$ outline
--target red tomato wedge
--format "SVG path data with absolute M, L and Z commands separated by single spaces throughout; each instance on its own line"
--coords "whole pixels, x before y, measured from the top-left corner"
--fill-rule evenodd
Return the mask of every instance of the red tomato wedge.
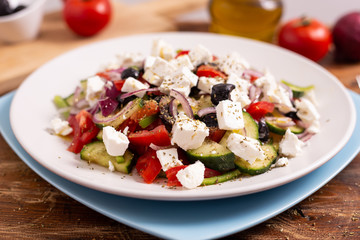
M 137 171 L 144 180 L 148 184 L 152 183 L 160 172 L 162 168 L 161 164 L 156 155 L 156 151 L 150 148 L 145 152 L 145 153 L 138 158 L 135 168 L 137 169 Z
M 125 82 L 125 80 L 120 79 L 118 80 L 114 80 L 113 83 L 118 91 L 122 91 L 121 90 Z
M 175 58 L 179 58 L 177 57 L 184 55 L 189 55 L 187 54 L 191 51 L 187 50 L 181 50 L 183 51 L 179 51 L 175 57 Z
M 220 71 L 215 69 L 214 67 L 207 65 L 202 65 L 198 67 L 196 74 L 199 77 L 220 77 L 225 79 L 226 77 L 226 75 Z
M 139 122 L 144 117 L 153 115 L 159 112 L 160 111 L 159 108 L 158 103 L 154 100 L 150 100 L 148 101 L 144 101 L 144 106 L 138 111 L 131 115 L 130 119 L 134 120 L 137 122 Z
M 222 139 L 226 132 L 226 130 L 223 130 L 218 128 L 212 127 L 213 128 L 209 128 L 209 139 L 218 143 Z
M 211 169 L 209 168 L 205 168 L 204 177 L 204 178 L 208 178 L 221 175 L 222 173 L 216 170 Z
M 169 169 L 166 171 L 166 175 L 168 180 L 167 182 L 167 186 L 183 186 L 177 178 L 176 175 L 181 169 L 183 169 L 187 167 L 187 165 L 180 165 L 182 166 L 177 166 Z M 209 168 L 205 168 L 204 178 L 208 178 L 221 175 L 221 172 Z
M 180 170 L 185 168 L 188 166 L 184 165 L 180 165 L 182 166 L 177 166 L 169 169 L 166 171 L 166 175 L 168 180 L 167 181 L 167 186 L 182 186 L 182 185 L 177 178 L 176 175 Z
M 131 144 L 141 146 L 148 146 L 152 143 L 158 146 L 167 146 L 171 144 L 171 140 L 169 134 L 170 133 L 166 130 L 165 125 L 159 125 L 159 126 L 150 131 L 148 130 L 142 130 L 137 132 L 131 133 L 127 136 Z
M 68 122 L 69 120 L 69 124 L 73 129 L 73 138 L 72 142 L 68 148 L 68 151 L 76 153 L 79 153 L 82 149 L 84 145 L 92 141 L 93 138 L 98 134 L 99 130 L 99 128 L 93 123 L 91 114 L 85 110 L 81 110 L 76 116 L 73 115 L 69 117 Z
M 246 109 L 246 110 L 254 119 L 258 121 L 262 118 L 268 113 L 269 113 L 273 112 L 274 108 L 274 104 L 269 102 L 263 101 L 258 101 L 260 102 L 253 103 L 249 105 Z

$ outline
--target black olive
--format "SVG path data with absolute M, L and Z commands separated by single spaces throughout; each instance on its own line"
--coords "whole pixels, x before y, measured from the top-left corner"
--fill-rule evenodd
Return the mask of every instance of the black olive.
M 203 121 L 205 123 L 207 127 L 218 127 L 218 123 L 216 115 L 216 113 L 210 113 L 206 115 L 205 114 L 202 118 L 201 116 L 201 121 Z
M 231 91 L 235 89 L 235 85 L 231 84 L 217 84 L 212 87 L 211 96 L 211 100 L 214 105 L 218 105 L 219 102 L 225 100 L 229 100 Z
M 259 136 L 259 140 L 263 142 L 264 142 L 268 141 L 269 137 L 269 129 L 264 119 L 262 119 L 258 122 Z
M 163 122 L 165 126 L 168 131 L 171 131 L 172 127 L 172 126 L 175 122 L 175 120 L 174 116 L 172 116 L 169 110 L 169 106 L 171 99 L 170 97 L 166 96 L 162 96 L 161 100 L 159 102 L 159 108 L 160 112 L 159 117 Z
M 285 114 L 285 116 L 289 117 L 295 120 L 299 120 L 301 119 L 297 116 L 297 112 L 289 112 Z
M 135 95 L 133 95 L 123 99 L 120 98 L 121 94 L 117 99 L 117 100 L 120 104 L 121 108 L 123 107 L 128 103 L 133 100 L 137 98 L 137 96 Z
M 3 16 L 8 15 L 12 13 L 12 11 L 9 4 L 7 0 L 0 0 L 0 16 Z
M 26 6 L 22 5 L 20 5 L 16 7 L 13 11 L 13 13 L 19 12 L 20 11 L 26 8 Z
M 140 78 L 139 77 L 140 70 L 139 72 L 139 70 L 134 68 L 135 67 L 130 67 L 126 69 L 121 73 L 121 78 L 123 79 L 127 79 L 128 77 L 132 77 L 136 79 Z

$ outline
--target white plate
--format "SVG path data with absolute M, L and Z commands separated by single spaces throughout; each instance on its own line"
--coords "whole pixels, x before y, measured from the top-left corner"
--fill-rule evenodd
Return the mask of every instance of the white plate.
M 203 33 L 157 33 L 125 37 L 99 42 L 76 49 L 60 56 L 47 63 L 32 74 L 26 79 L 17 91 L 11 106 L 10 119 L 12 127 L 16 137 L 25 150 L 37 161 L 51 171 L 71 181 L 93 189 L 119 195 L 146 199 L 169 200 L 197 200 L 223 198 L 248 194 L 273 188 L 285 184 L 303 176 L 318 168 L 340 151 L 349 139 L 355 126 L 355 107 L 349 95 L 343 86 L 335 77 L 318 65 L 298 55 L 269 44 L 240 38 Z M 295 84 L 306 86 L 311 84 L 315 85 L 319 111 L 321 115 L 321 132 L 311 139 L 301 156 L 291 159 L 287 167 L 274 169 L 264 174 L 252 177 L 245 177 L 240 180 L 232 181 L 217 185 L 188 190 L 180 188 L 172 189 L 165 187 L 163 182 L 152 184 L 145 184 L 137 174 L 127 175 L 111 172 L 107 169 L 93 164 L 89 165 L 78 156 L 65 150 L 69 143 L 56 136 L 50 135 L 47 130 L 50 126 L 50 121 L 58 114 L 52 102 L 53 97 L 58 94 L 66 96 L 73 91 L 79 80 L 87 77 L 97 72 L 102 64 L 106 63 L 117 54 L 123 52 L 140 52 L 149 55 L 152 41 L 157 38 L 162 38 L 172 44 L 175 48 L 188 49 L 200 43 L 204 45 L 217 55 L 221 55 L 236 51 L 249 61 L 251 65 L 260 70 L 267 68 L 279 79 L 284 79 Z

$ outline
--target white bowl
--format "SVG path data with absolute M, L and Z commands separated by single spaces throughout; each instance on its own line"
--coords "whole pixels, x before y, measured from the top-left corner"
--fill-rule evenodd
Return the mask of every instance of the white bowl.
M 8 15 L 0 17 L 0 41 L 8 43 L 14 43 L 31 40 L 37 37 L 42 22 L 44 11 L 44 7 L 46 0 L 33 0 L 24 2 L 26 6 L 26 8 L 18 12 Z

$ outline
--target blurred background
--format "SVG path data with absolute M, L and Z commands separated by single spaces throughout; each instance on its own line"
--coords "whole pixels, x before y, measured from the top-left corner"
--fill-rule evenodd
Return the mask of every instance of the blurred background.
M 286 21 L 294 17 L 297 17 L 303 15 L 311 16 L 315 17 L 319 20 L 326 24 L 331 25 L 335 22 L 334 21 L 347 12 L 352 11 L 356 9 L 360 9 L 360 4 L 359 0 L 299 0 L 283 0 L 284 7 L 283 11 L 283 15 L 281 21 Z M 182 21 L 195 21 L 193 20 L 202 21 L 210 21 L 210 17 L 207 9 L 202 9 L 181 15 L 178 19 Z M 62 0 L 51 0 L 47 2 L 46 11 L 52 11 L 61 9 L 62 5 Z M 136 4 L 152 0 L 114 0 L 127 4 Z

